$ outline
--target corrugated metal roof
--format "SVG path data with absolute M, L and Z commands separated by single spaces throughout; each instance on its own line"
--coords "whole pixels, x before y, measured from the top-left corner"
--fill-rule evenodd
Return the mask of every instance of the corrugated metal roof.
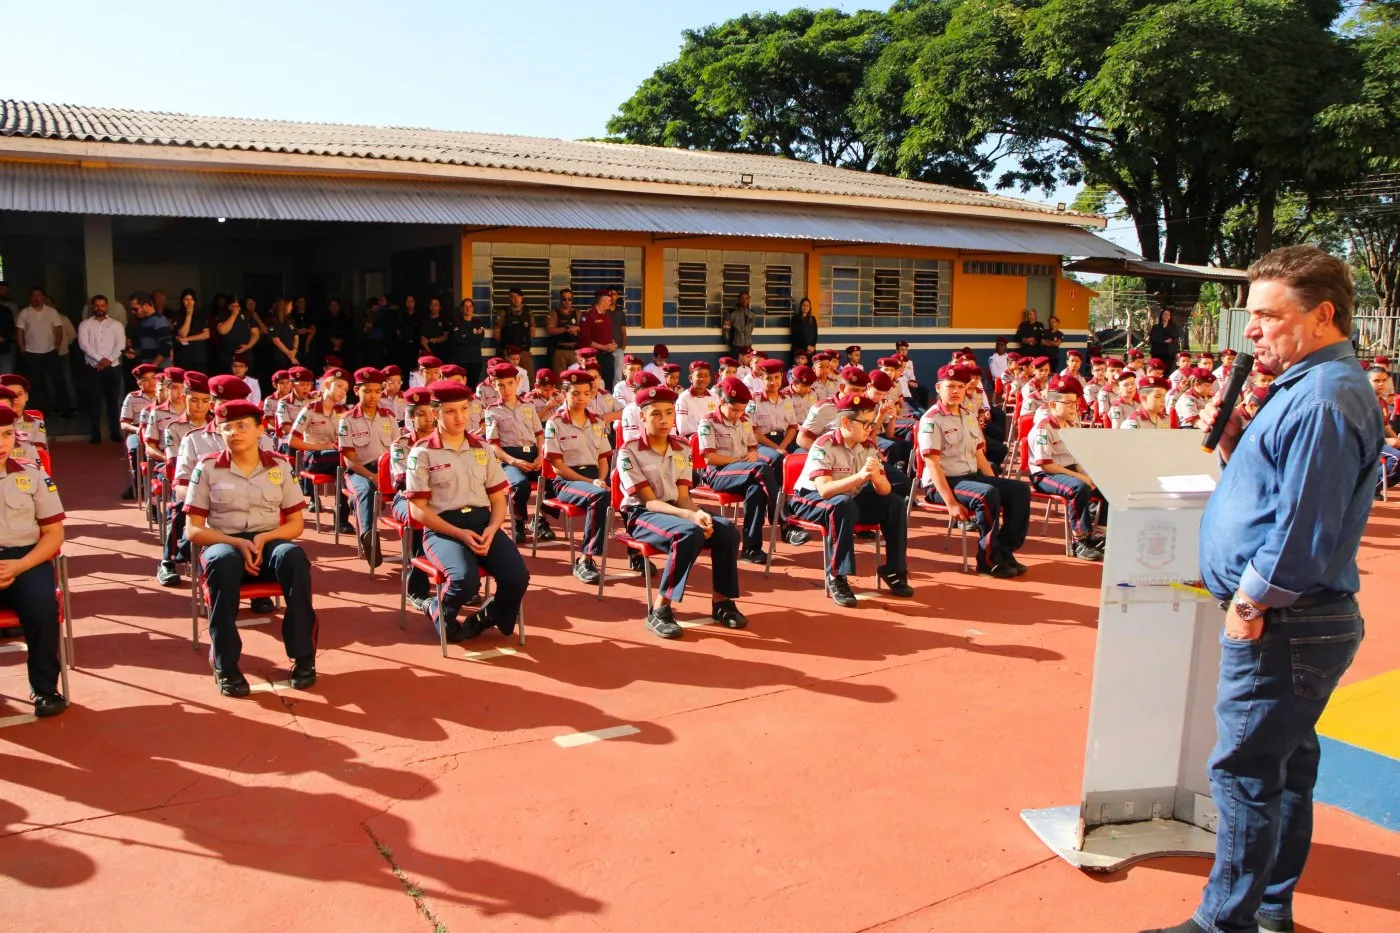
M 515 188 L 467 183 L 328 177 L 131 169 L 99 169 L 39 163 L 0 163 L 0 210 L 165 217 L 392 223 L 569 229 L 685 235 L 723 235 L 948 248 L 978 251 L 1138 259 L 1126 249 L 1078 228 L 1038 223 L 846 208 L 802 208 L 708 199 L 674 198 L 567 191 L 545 196 Z
M 1083 259 L 1067 265 L 1067 270 L 1094 274 L 1167 278 L 1174 278 L 1197 281 L 1232 283 L 1248 283 L 1248 274 L 1245 270 L 1177 263 L 1154 262 L 1138 258 L 1110 258 L 1100 257 Z
M 643 146 L 411 128 L 346 125 L 200 116 L 17 101 L 0 101 L 0 152 L 4 149 L 3 136 L 328 156 L 520 170 L 587 178 L 900 200 L 908 202 L 1002 209 L 1048 215 L 1069 224 L 1099 220 L 1087 215 L 1063 214 L 1046 205 L 992 194 L 774 157 Z M 751 185 L 740 182 L 743 174 L 753 175 Z

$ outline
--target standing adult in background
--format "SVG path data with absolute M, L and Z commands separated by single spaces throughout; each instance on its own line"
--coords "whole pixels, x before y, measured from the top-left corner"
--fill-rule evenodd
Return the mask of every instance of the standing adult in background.
M 419 327 L 420 355 L 434 356 L 443 359 L 449 356 L 450 345 L 455 327 L 449 315 L 444 315 L 440 300 L 436 298 L 429 299 L 427 316 L 421 319 Z
M 532 344 L 535 330 L 533 314 L 524 302 L 523 293 L 520 288 L 510 288 L 508 295 L 508 307 L 501 312 L 497 319 L 493 333 L 497 355 L 503 355 L 504 346 L 518 346 L 521 350 L 521 364 L 528 372 L 533 372 L 535 367 L 532 360 Z
M 466 369 L 468 384 L 473 390 L 480 383 L 483 362 L 481 349 L 484 342 L 486 330 L 486 322 L 475 314 L 475 304 L 471 298 L 463 298 L 460 304 L 460 319 L 456 324 L 454 335 L 456 343 L 454 362 Z
M 1043 355 L 1039 349 L 1040 341 L 1044 329 L 1037 319 L 1037 312 L 1031 308 L 1025 308 L 1022 312 L 1022 319 L 1013 338 L 1017 340 L 1021 354 L 1033 357 Z
M 601 287 L 596 290 L 593 304 L 584 314 L 580 326 L 579 345 L 596 351 L 599 364 L 599 372 L 605 386 L 615 385 L 617 369 L 614 354 L 622 344 L 619 338 L 623 332 L 614 317 L 615 295 L 610 288 Z
M 199 306 L 196 293 L 190 289 L 183 289 L 180 297 L 181 307 L 174 320 L 174 354 L 176 365 L 189 371 L 207 372 L 210 334 L 208 314 Z
M 327 303 L 325 311 L 319 323 L 311 327 L 316 340 L 314 344 L 309 344 L 303 337 L 299 356 L 318 365 L 329 355 L 337 357 L 348 367 L 351 363 L 349 349 L 349 342 L 351 323 L 349 315 L 344 312 L 338 298 L 331 298 Z
M 1245 335 L 1260 363 L 1279 373 L 1266 401 L 1245 430 L 1202 517 L 1199 562 L 1206 588 L 1226 606 L 1215 715 L 1218 735 L 1209 766 L 1213 800 L 1219 812 L 1215 862 L 1193 918 L 1169 930 L 1180 933 L 1294 930 L 1291 902 L 1311 844 L 1313 793 L 1321 754 L 1315 726 L 1336 684 L 1352 662 L 1365 632 L 1356 597 L 1360 584 L 1356 555 L 1372 506 L 1384 433 L 1375 395 L 1349 341 L 1355 290 L 1348 264 L 1310 245 L 1274 250 L 1251 265 Z M 1227 414 L 1210 405 L 1200 418 L 1203 429 Z
M 797 353 L 806 354 L 808 359 L 815 353 L 819 337 L 818 322 L 810 299 L 804 296 L 799 302 L 797 311 L 791 316 L 790 329 L 790 345 L 795 366 Z
M 377 296 L 369 300 L 362 325 L 359 346 L 359 359 L 371 365 L 378 365 L 384 360 L 394 357 L 396 353 L 403 352 L 411 359 L 416 360 L 417 322 L 415 318 L 410 329 L 414 340 L 414 347 L 402 348 L 398 346 L 399 327 L 405 316 L 401 310 L 396 314 L 390 306 L 386 296 Z
M 21 311 L 16 321 L 16 341 L 21 354 L 21 373 L 29 378 L 33 387 L 36 407 L 51 416 L 69 410 L 71 406 L 62 374 L 58 348 L 63 339 L 63 330 L 59 312 L 48 303 L 42 288 L 31 288 L 29 305 Z
M 1172 310 L 1164 308 L 1159 312 L 1158 319 L 1149 332 L 1150 357 L 1166 361 L 1171 361 L 1180 348 L 1179 336 L 1179 327 L 1173 320 Z
M 417 360 L 421 354 L 419 334 L 421 319 L 416 307 L 416 299 L 409 295 L 402 306 L 391 320 L 387 313 L 387 298 L 381 297 L 370 302 L 369 314 L 376 315 L 385 341 L 392 344 L 392 349 L 385 347 L 394 360 L 407 373 L 417 368 Z M 367 338 L 371 331 L 365 330 Z
M 577 341 L 580 330 L 580 316 L 575 306 L 572 290 L 566 287 L 559 292 L 559 304 L 551 310 L 546 319 L 546 331 L 550 339 L 550 366 L 556 374 L 562 373 L 576 362 Z
M 272 319 L 268 324 L 266 334 L 272 350 L 270 363 L 273 370 L 289 368 L 300 364 L 301 339 L 291 317 L 292 304 L 287 299 L 279 298 L 272 306 Z
M 7 372 L 13 372 L 16 368 L 15 322 L 19 309 L 17 305 L 10 297 L 9 284 L 0 279 L 0 368 Z
M 254 329 L 252 323 L 244 313 L 241 304 L 237 296 L 231 295 L 227 297 L 223 317 L 215 319 L 215 329 L 219 336 L 215 368 L 218 374 L 227 374 L 231 372 L 233 357 L 238 354 L 245 353 L 257 343 L 260 337 L 260 332 Z
M 737 358 L 740 354 L 740 348 L 753 346 L 752 337 L 755 320 L 755 316 L 750 306 L 750 293 L 745 289 L 737 295 L 735 305 L 724 314 L 722 320 L 722 330 L 731 355 Z
M 123 388 L 121 362 L 126 343 L 125 327 L 108 316 L 108 299 L 102 295 L 95 295 L 88 302 L 93 315 L 82 321 L 78 328 L 78 344 L 84 356 L 90 423 L 90 443 L 101 443 L 101 431 L 104 407 L 111 440 L 122 441 L 119 419 Z
M 289 315 L 289 319 L 298 339 L 299 349 L 298 356 L 307 359 L 311 358 L 311 349 L 319 333 L 317 322 L 308 308 L 307 298 L 303 295 L 297 295 L 292 302 Z M 332 354 L 341 357 L 343 365 L 345 359 L 339 354 Z
M 1065 336 L 1060 329 L 1060 321 L 1058 317 L 1052 314 L 1049 318 L 1042 332 L 1040 339 L 1042 354 L 1050 358 L 1053 372 L 1058 372 L 1064 367 L 1063 354 L 1061 349 Z

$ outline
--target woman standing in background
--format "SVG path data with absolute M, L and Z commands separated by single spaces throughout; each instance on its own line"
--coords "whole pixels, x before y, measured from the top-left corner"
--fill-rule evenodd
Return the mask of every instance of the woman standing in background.
M 181 308 L 177 315 L 178 325 L 175 329 L 174 361 L 179 368 L 208 373 L 210 331 L 208 313 L 198 305 L 196 293 L 188 288 L 182 291 L 180 297 Z
M 815 351 L 819 339 L 818 322 L 813 310 L 812 301 L 804 296 L 800 301 L 796 312 L 791 316 L 790 331 L 790 345 L 792 354 L 804 353 L 810 358 Z

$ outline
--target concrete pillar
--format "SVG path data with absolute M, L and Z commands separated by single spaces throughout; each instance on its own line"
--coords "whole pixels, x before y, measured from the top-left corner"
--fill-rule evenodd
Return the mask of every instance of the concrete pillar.
M 85 276 L 85 292 L 83 304 L 94 294 L 102 294 L 108 297 L 113 317 L 119 317 L 117 306 L 121 299 L 116 294 L 111 216 L 102 215 L 84 215 L 83 222 Z

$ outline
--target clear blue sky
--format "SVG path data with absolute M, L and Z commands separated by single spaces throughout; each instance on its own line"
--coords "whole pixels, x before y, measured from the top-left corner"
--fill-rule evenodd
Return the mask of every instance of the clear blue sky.
M 695 28 L 758 9 L 797 6 L 750 0 L 497 0 L 391 0 L 387 2 L 307 0 L 248 0 L 234 5 L 205 0 L 133 0 L 127 3 L 72 0 L 66 3 L 5 3 L 2 23 L 11 51 L 0 94 L 13 99 L 229 116 L 425 127 L 570 138 L 604 135 L 606 121 L 656 67 L 678 55 L 682 29 Z M 888 3 L 824 0 L 807 4 L 845 9 L 882 8 Z M 1135 249 L 1135 235 L 1118 222 L 1108 236 Z M 1029 197 L 1049 202 L 1072 200 L 1072 190 Z

